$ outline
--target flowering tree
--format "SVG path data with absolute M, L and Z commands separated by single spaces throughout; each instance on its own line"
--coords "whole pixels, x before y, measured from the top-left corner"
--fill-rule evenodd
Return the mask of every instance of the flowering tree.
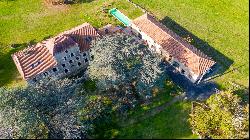
M 249 138 L 249 107 L 247 103 L 247 105 L 243 105 L 240 98 L 232 93 L 228 91 L 217 94 L 212 95 L 205 103 L 196 103 L 190 115 L 189 121 L 193 130 L 193 132 L 199 135 L 203 138 L 208 137 L 218 139 L 230 139 L 234 138 L 239 139 Z
M 112 36 L 105 36 L 97 40 L 92 44 L 91 53 L 94 54 L 94 58 L 91 62 L 88 68 L 90 78 L 97 80 L 97 85 L 98 89 L 102 90 L 106 90 L 112 88 L 119 89 L 123 88 L 124 93 L 132 93 L 133 89 L 137 93 L 142 97 L 151 96 L 151 91 L 154 86 L 159 88 L 163 87 L 163 81 L 165 78 L 165 74 L 162 67 L 160 66 L 161 62 L 161 58 L 155 53 L 150 51 L 147 46 L 141 45 L 135 42 L 135 36 L 130 36 L 123 34 L 116 34 Z

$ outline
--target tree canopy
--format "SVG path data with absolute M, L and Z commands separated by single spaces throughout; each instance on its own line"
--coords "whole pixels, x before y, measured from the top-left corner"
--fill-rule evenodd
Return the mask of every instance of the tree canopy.
M 205 103 L 199 103 L 195 102 L 194 105 L 189 121 L 191 125 L 194 132 L 199 135 L 203 138 L 209 137 L 210 138 L 217 138 L 222 139 L 220 138 L 228 139 L 235 138 L 240 139 L 249 137 L 249 116 L 248 112 L 249 112 L 248 104 L 242 104 L 241 98 L 229 91 L 226 91 L 221 93 L 212 95 L 209 99 L 207 99 Z
M 85 102 L 87 100 L 87 96 L 84 94 L 85 90 L 79 86 L 79 84 L 68 79 L 61 80 L 53 80 L 48 83 L 42 83 L 35 85 L 29 86 L 24 88 L 12 89 L 10 90 L 1 88 L 0 95 L 0 138 L 84 138 L 87 131 L 87 126 L 80 125 L 81 123 L 77 115 L 78 111 L 84 108 Z
M 91 62 L 88 68 L 90 78 L 97 80 L 97 84 L 98 88 L 104 90 L 108 89 L 112 87 L 117 89 L 121 84 L 124 88 L 125 92 L 130 93 L 134 90 L 142 96 L 142 97 L 151 96 L 151 91 L 153 87 L 162 88 L 165 78 L 165 74 L 161 65 L 161 57 L 154 52 L 150 51 L 147 46 L 142 45 L 136 42 L 135 36 L 130 36 L 123 34 L 116 34 L 111 36 L 105 36 L 101 38 L 94 42 L 91 49 L 91 53 L 94 54 L 94 58 Z

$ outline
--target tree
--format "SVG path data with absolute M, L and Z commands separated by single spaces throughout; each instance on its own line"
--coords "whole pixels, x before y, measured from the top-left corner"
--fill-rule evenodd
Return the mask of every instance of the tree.
M 189 121 L 193 130 L 193 132 L 199 135 L 203 138 L 209 137 L 212 138 L 222 138 L 226 139 L 237 138 L 237 139 L 248 138 L 249 128 L 248 129 L 249 118 L 248 111 L 249 113 L 248 105 L 242 104 L 241 99 L 236 95 L 229 91 L 226 91 L 221 93 L 212 95 L 205 103 L 196 103 L 198 102 L 193 103 L 194 106 L 190 115 Z
M 41 83 L 34 86 L 29 86 L 25 88 L 11 89 L 13 90 L 3 89 L 3 87 L 0 91 L 0 138 L 84 138 L 86 135 L 88 127 L 80 125 L 80 123 L 77 114 L 79 110 L 83 108 L 85 101 L 85 93 L 84 89 L 79 89 L 80 85 L 72 80 L 66 79 L 61 80 L 53 80 L 48 83 Z
M 94 54 L 94 58 L 91 62 L 88 68 L 90 78 L 96 80 L 98 89 L 103 90 L 107 90 L 111 88 L 118 89 L 123 88 L 124 93 L 134 93 L 132 92 L 139 94 L 140 97 L 144 97 L 151 96 L 151 91 L 153 87 L 161 88 L 165 79 L 165 74 L 161 65 L 161 57 L 154 52 L 150 51 L 147 46 L 141 45 L 135 41 L 135 36 L 130 36 L 123 34 L 114 34 L 116 35 L 106 36 L 98 39 L 92 44 L 91 53 Z

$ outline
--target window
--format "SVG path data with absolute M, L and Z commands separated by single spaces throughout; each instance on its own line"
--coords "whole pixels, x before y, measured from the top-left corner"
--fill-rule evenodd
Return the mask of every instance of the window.
M 81 64 L 81 62 L 78 62 L 78 66 L 82 65 Z
M 168 61 L 171 61 L 172 60 L 172 56 L 170 55 L 168 59 Z
M 76 57 L 76 60 L 79 60 L 79 57 Z
M 181 72 L 181 74 L 185 74 L 185 70 L 182 69 Z
M 86 55 L 86 53 L 83 53 L 83 57 L 87 56 Z
M 64 73 L 68 73 L 68 69 L 63 70 L 66 72 Z
M 37 79 L 35 78 L 33 78 L 33 82 L 37 82 Z
M 174 67 L 178 68 L 179 66 L 179 64 L 178 63 L 174 61 L 173 64 Z
M 46 76 L 48 75 L 48 72 L 44 72 L 43 75 Z
M 110 31 L 107 29 L 103 30 L 105 31 L 105 35 L 106 34 Z
M 74 62 L 72 61 L 71 59 L 69 62 L 70 64 Z
M 71 53 L 71 57 L 75 56 L 74 55 L 74 53 Z
M 62 63 L 62 67 L 65 67 L 67 65 L 63 64 Z
M 86 59 L 85 57 L 85 63 L 89 62 L 88 61 L 87 57 Z
M 94 55 L 92 55 L 91 57 L 92 61 L 94 59 Z
M 192 77 L 189 73 L 188 75 L 188 78 L 191 79 L 192 79 Z
M 85 38 L 86 43 L 87 42 L 91 42 L 92 41 L 92 37 L 89 36 Z
M 68 53 L 68 50 L 65 50 L 65 53 Z
M 57 71 L 57 68 L 54 68 L 52 69 L 54 73 L 55 72 Z
M 140 34 L 137 36 L 141 39 L 142 39 L 142 35 Z
M 67 57 L 65 55 L 64 60 L 67 60 Z

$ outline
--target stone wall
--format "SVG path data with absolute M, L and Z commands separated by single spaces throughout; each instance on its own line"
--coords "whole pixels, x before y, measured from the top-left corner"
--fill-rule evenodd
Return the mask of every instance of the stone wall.
M 33 78 L 29 80 L 27 80 L 29 84 L 30 83 L 34 83 L 39 80 L 49 78 L 47 79 L 53 78 L 57 79 L 60 78 L 75 74 L 84 69 L 86 69 L 89 64 L 90 58 L 90 51 L 88 50 L 84 52 L 80 52 L 79 48 L 76 44 L 76 46 L 68 48 L 68 49 L 62 52 L 55 55 L 54 58 L 55 58 L 57 62 L 57 66 L 50 69 L 37 75 Z

